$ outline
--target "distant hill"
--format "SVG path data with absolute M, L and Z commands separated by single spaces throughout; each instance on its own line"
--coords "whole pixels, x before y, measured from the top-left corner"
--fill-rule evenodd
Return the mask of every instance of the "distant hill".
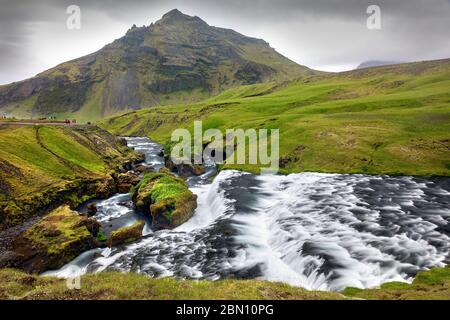
M 157 22 L 148 26 L 139 27 L 133 26 L 124 36 L 94 53 L 72 61 L 61 64 L 30 79 L 0 87 L 0 114 L 20 116 L 62 116 L 69 115 L 87 120 L 92 120 L 130 110 L 159 105 L 195 102 L 216 94 L 231 87 L 246 84 L 252 84 L 275 80 L 284 80 L 315 73 L 306 67 L 298 65 L 275 51 L 263 40 L 247 37 L 232 30 L 209 26 L 206 22 L 199 18 L 186 15 L 175 9 L 166 14 Z
M 374 60 L 370 60 L 368 61 L 363 62 L 359 65 L 358 65 L 356 69 L 360 69 L 374 67 L 390 65 L 400 64 L 403 62 L 397 61 L 390 61 Z
M 168 106 L 145 109 L 104 120 L 99 125 L 117 135 L 148 136 L 160 143 L 166 143 L 174 129 L 181 128 L 192 130 L 194 121 L 201 118 L 205 127 L 224 130 L 231 128 L 279 128 L 280 150 L 280 171 L 284 173 L 299 172 L 361 173 L 371 174 L 432 175 L 450 176 L 450 93 L 449 89 L 450 69 L 450 59 L 360 69 L 339 73 L 329 73 L 279 84 L 267 83 L 232 88 L 213 98 L 187 106 Z M 239 169 L 259 173 L 260 165 L 243 165 L 225 164 L 223 168 Z

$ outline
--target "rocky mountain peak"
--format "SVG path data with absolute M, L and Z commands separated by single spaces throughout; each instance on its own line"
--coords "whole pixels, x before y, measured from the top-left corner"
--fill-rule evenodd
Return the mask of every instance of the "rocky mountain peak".
M 188 18 L 189 16 L 184 14 L 180 11 L 178 9 L 174 9 L 170 11 L 163 15 L 162 19 L 179 19 Z
M 31 79 L 18 83 L 0 87 L 0 111 L 6 114 L 19 116 L 18 112 L 36 115 L 69 114 L 76 113 L 79 120 L 85 113 L 91 121 L 93 113 L 98 118 L 129 110 L 161 105 L 196 102 L 217 94 L 229 88 L 242 85 L 296 78 L 302 75 L 310 75 L 312 71 L 289 60 L 275 51 L 265 41 L 245 36 L 233 30 L 211 26 L 198 17 L 187 15 L 175 9 L 164 15 L 161 19 L 147 27 L 133 25 L 124 36 L 94 53 L 65 63 L 46 71 Z
M 163 15 L 161 19 L 157 22 L 162 23 L 185 22 L 193 21 L 206 23 L 203 20 L 198 17 L 194 16 L 190 16 L 183 13 L 177 9 L 174 9 Z

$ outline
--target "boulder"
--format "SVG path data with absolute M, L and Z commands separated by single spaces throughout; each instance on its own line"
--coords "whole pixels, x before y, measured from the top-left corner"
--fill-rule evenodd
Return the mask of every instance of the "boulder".
M 84 251 L 92 249 L 98 246 L 96 238 L 100 228 L 100 224 L 94 219 L 83 216 L 77 212 L 73 211 L 67 206 L 61 206 L 40 220 L 19 236 L 15 241 L 13 245 L 15 256 L 14 262 L 8 262 L 30 273 L 41 273 L 49 269 L 56 269 L 61 267 L 72 260 Z
M 24 257 L 13 251 L 5 251 L 0 253 L 0 268 L 15 268 L 19 267 L 20 263 L 20 260 Z
M 98 209 L 97 208 L 96 203 L 90 203 L 87 207 L 87 212 L 88 216 L 93 216 L 97 213 Z
M 131 187 L 136 185 L 138 184 L 140 180 L 139 176 L 131 172 L 126 172 L 128 173 L 123 173 L 118 175 L 117 180 L 117 188 L 119 193 L 126 193 L 130 191 Z
M 108 240 L 108 247 L 112 247 L 133 242 L 142 237 L 142 232 L 145 225 L 145 221 L 136 221 L 133 225 L 121 228 L 117 230 L 112 232 Z
M 125 162 L 123 165 L 123 169 L 127 171 L 131 170 L 132 168 L 132 163 L 130 160 L 129 162 Z
M 128 147 L 128 143 L 126 139 L 124 138 L 119 138 L 118 140 L 120 144 L 121 144 L 126 147 L 127 145 Z
M 188 188 L 184 180 L 162 170 L 158 173 L 146 173 L 139 184 L 133 190 L 132 200 L 137 208 L 145 213 L 151 214 L 153 227 L 157 229 L 172 229 L 182 224 L 192 217 L 197 206 L 197 196 L 192 193 Z
M 143 164 L 139 164 L 134 167 L 133 171 L 138 172 L 136 173 L 140 174 L 148 172 L 153 172 L 156 170 L 153 167 L 144 165 Z
M 180 164 L 182 165 L 177 166 L 177 169 L 178 173 L 180 176 L 185 178 L 193 176 L 199 176 L 205 173 L 205 169 L 204 166 L 200 165 Z
M 97 198 L 105 199 L 111 196 L 118 191 L 114 180 L 111 176 L 110 178 L 104 179 L 97 184 L 96 193 Z
M 145 154 L 141 152 L 135 151 L 135 157 L 133 159 L 133 163 L 136 164 L 141 163 L 141 162 L 145 161 Z
M 195 165 L 183 163 L 184 164 L 176 164 L 169 158 L 165 160 L 165 165 L 170 171 L 175 172 L 181 177 L 186 178 L 193 176 L 197 176 L 201 175 L 205 173 L 205 169 L 204 166 L 200 165 Z

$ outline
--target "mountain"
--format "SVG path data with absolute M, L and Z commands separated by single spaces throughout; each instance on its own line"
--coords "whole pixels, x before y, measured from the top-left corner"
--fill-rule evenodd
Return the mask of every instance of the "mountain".
M 69 62 L 63 63 L 30 79 L 0 87 L 0 114 L 20 116 L 72 116 L 87 120 L 95 119 L 125 111 L 158 105 L 187 103 L 201 100 L 234 86 L 258 83 L 269 81 L 290 79 L 315 73 L 311 70 L 295 63 L 278 53 L 263 40 L 244 36 L 235 31 L 211 26 L 199 18 L 186 15 L 175 9 L 167 13 L 157 22 L 148 26 L 139 27 L 133 26 L 124 36 L 94 53 Z
M 384 66 L 391 65 L 400 64 L 403 62 L 395 61 L 390 61 L 374 60 L 371 60 L 363 62 L 359 65 L 358 65 L 356 69 L 370 68 L 373 67 Z

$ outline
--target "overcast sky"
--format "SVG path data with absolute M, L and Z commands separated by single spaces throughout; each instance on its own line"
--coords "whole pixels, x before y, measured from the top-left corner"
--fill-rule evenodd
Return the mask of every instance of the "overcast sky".
M 65 61 L 91 53 L 123 35 L 133 25 L 147 25 L 157 20 L 166 12 L 176 8 L 189 15 L 197 15 L 211 25 L 233 29 L 243 34 L 264 39 L 279 52 L 298 63 L 320 70 L 337 71 L 352 69 L 362 62 L 370 60 L 405 61 L 427 60 L 450 57 L 450 0 L 248 0 L 98 0 L 0 0 L 0 84 L 25 79 Z M 68 16 L 66 9 L 71 3 L 81 7 L 81 30 L 68 30 L 66 23 Z M 368 15 L 365 10 L 373 3 L 381 8 L 381 30 L 369 30 L 366 25 Z

